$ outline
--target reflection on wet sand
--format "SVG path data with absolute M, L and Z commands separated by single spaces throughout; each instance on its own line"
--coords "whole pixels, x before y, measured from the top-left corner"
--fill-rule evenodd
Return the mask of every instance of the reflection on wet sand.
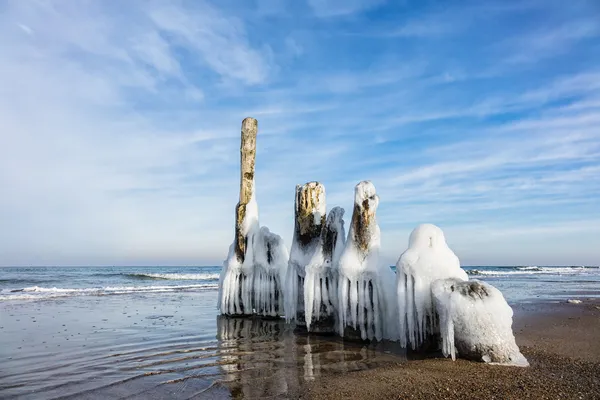
M 383 363 L 403 361 L 404 357 L 393 345 L 343 341 L 336 337 L 319 336 L 298 332 L 281 320 L 217 317 L 214 307 L 214 293 L 174 293 L 160 297 L 134 296 L 126 298 L 114 296 L 74 298 L 49 302 L 0 305 L 1 325 L 0 338 L 0 399 L 94 399 L 121 398 L 145 400 L 170 398 L 183 399 L 225 398 L 294 397 L 302 393 L 304 383 L 330 375 L 368 368 Z
M 218 316 L 217 323 L 219 344 L 220 366 L 224 375 L 222 382 L 230 391 L 233 398 L 254 398 L 285 395 L 292 396 L 299 393 L 301 385 L 304 381 L 317 379 L 323 375 L 336 374 L 365 369 L 386 363 L 402 362 L 406 360 L 404 352 L 396 344 L 388 342 L 366 344 L 362 342 L 344 342 L 339 337 L 308 335 L 305 331 L 297 330 L 280 319 L 241 318 Z

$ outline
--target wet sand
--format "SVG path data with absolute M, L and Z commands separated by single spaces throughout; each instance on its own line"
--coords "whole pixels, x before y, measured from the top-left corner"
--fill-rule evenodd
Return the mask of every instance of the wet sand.
M 600 399 L 600 300 L 586 300 L 581 304 L 551 303 L 528 304 L 515 307 L 514 327 L 518 344 L 530 363 L 530 367 L 524 368 L 489 365 L 461 360 L 453 361 L 446 359 L 414 359 L 406 363 L 392 364 L 343 376 L 337 376 L 306 385 L 300 397 L 333 399 L 344 398 L 361 398 L 454 399 L 459 398 L 502 399 Z
M 527 304 L 515 307 L 515 329 L 518 343 L 531 364 L 530 368 L 494 366 L 460 360 L 454 362 L 441 358 L 420 359 L 412 354 L 408 356 L 394 343 L 368 344 L 344 341 L 335 337 L 311 336 L 296 332 L 280 320 L 218 318 L 214 305 L 216 293 L 211 291 L 155 295 L 81 297 L 39 302 L 0 303 L 0 399 L 49 399 L 59 398 L 92 399 L 123 398 L 133 399 L 192 398 L 480 398 L 600 398 L 600 302 L 586 301 L 582 304 L 548 303 Z

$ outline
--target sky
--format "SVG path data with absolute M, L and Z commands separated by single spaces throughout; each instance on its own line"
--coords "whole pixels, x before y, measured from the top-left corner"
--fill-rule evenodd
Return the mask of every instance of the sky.
M 421 222 L 439 225 L 464 265 L 600 265 L 600 3 L 595 0 L 452 1 L 334 0 L 104 1 L 0 0 L 0 265 L 221 265 L 234 235 L 234 209 L 238 200 L 240 128 L 242 119 L 251 115 L 259 121 L 256 173 L 256 190 L 261 222 L 292 244 L 294 185 L 317 180 L 326 186 L 328 207 L 344 206 L 347 228 L 351 217 L 354 186 L 361 180 L 372 180 L 381 199 L 377 217 L 382 231 L 382 262 L 394 263 L 407 246 L 410 231 Z

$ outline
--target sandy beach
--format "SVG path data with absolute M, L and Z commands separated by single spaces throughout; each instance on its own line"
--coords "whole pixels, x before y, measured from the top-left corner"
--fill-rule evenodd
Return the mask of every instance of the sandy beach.
M 525 368 L 488 365 L 461 360 L 454 362 L 447 359 L 416 359 L 405 363 L 391 364 L 343 376 L 333 376 L 322 382 L 314 382 L 307 384 L 300 397 L 307 398 L 410 398 L 421 399 L 442 398 L 446 399 L 465 398 L 496 399 L 600 399 L 600 301 L 590 300 L 579 304 L 555 303 L 535 303 L 515 307 L 514 328 L 518 344 L 532 366 Z
M 215 291 L 170 293 L 152 296 L 143 294 L 122 296 L 74 297 L 55 300 L 0 304 L 0 399 L 91 399 L 124 398 L 132 399 L 275 398 L 554 398 L 592 399 L 600 396 L 600 301 L 584 299 L 582 304 L 555 302 L 524 303 L 515 306 L 515 331 L 519 345 L 531 364 L 529 368 L 495 366 L 461 360 L 455 361 L 438 357 L 423 359 L 405 352 L 393 343 L 368 344 L 344 341 L 336 337 L 314 336 L 296 332 L 280 320 L 248 319 L 218 317 L 214 305 Z

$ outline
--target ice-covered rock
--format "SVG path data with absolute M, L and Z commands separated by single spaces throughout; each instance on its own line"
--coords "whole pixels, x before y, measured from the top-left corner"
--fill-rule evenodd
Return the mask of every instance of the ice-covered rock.
M 304 292 L 304 305 L 306 326 L 309 331 L 320 332 L 335 332 L 335 327 L 337 312 L 338 271 L 340 258 L 345 245 L 345 233 L 343 217 L 344 209 L 336 207 L 330 211 L 320 236 L 319 242 L 311 260 L 305 269 Z
M 339 314 L 338 331 L 341 336 L 360 332 L 360 337 L 364 340 L 391 338 L 395 333 L 395 325 L 394 276 L 393 272 L 389 267 L 379 263 L 380 237 L 380 230 L 376 218 L 376 212 L 379 202 L 374 185 L 369 181 L 362 181 L 355 187 L 354 209 L 346 245 L 340 259 L 338 293 Z
M 295 220 L 294 232 L 286 277 L 286 288 L 285 315 L 288 322 L 295 319 L 297 323 L 301 325 L 305 323 L 304 306 L 304 284 L 306 273 L 306 267 L 311 261 L 319 245 L 321 233 L 326 217 L 326 211 L 325 188 L 320 182 L 310 182 L 296 188 L 295 204 L 294 208 Z
M 465 271 L 460 268 L 460 263 L 458 258 L 447 245 L 442 230 L 437 226 L 430 224 L 422 224 L 415 228 L 409 237 L 409 247 L 400 257 L 396 265 L 397 271 L 397 293 L 399 317 L 399 341 L 404 348 L 409 345 L 414 349 L 420 348 L 427 339 L 438 333 L 437 318 L 433 305 L 431 291 L 431 285 L 433 281 L 443 278 L 455 278 L 466 281 L 468 277 Z
M 440 330 L 443 343 L 442 349 L 445 356 L 451 356 L 454 361 L 457 355 L 461 357 L 484 362 L 528 367 L 528 363 L 516 344 L 512 329 L 512 320 L 513 312 L 500 291 L 491 285 L 477 280 L 465 281 L 455 278 L 435 280 L 432 285 L 432 290 L 436 311 L 439 316 Z

